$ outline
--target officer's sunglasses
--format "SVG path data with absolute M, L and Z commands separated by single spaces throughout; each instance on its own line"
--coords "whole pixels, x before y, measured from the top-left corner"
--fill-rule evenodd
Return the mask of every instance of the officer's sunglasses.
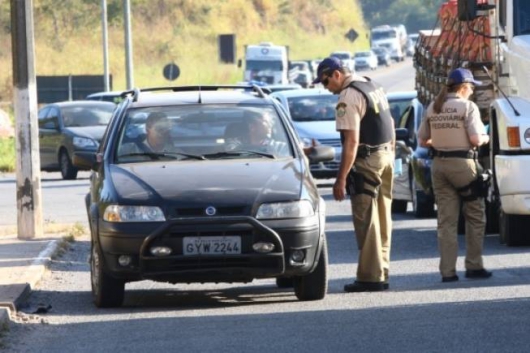
M 325 87 L 327 87 L 328 86 L 330 77 L 328 76 L 322 79 L 321 80 L 322 85 Z

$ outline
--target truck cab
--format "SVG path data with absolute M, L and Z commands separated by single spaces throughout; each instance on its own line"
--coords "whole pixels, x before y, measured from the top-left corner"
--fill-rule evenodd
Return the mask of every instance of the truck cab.
M 288 51 L 286 46 L 281 46 L 268 42 L 263 42 L 256 45 L 247 45 L 245 51 L 245 63 L 244 80 L 248 82 L 253 81 L 263 82 L 269 84 L 289 84 L 289 78 L 288 74 L 289 68 Z
M 392 27 L 388 25 L 381 25 L 383 26 L 378 26 L 371 29 L 371 47 L 385 47 L 390 53 L 391 58 L 397 62 L 404 60 L 405 56 L 403 52 L 400 36 L 397 29 Z

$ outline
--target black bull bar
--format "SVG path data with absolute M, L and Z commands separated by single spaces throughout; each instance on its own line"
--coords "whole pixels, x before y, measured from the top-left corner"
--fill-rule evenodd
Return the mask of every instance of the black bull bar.
M 155 256 L 150 254 L 149 250 L 154 242 L 161 239 L 173 237 L 170 229 L 181 226 L 187 226 L 199 228 L 194 232 L 200 237 L 201 229 L 210 225 L 223 225 L 246 224 L 248 229 L 254 230 L 252 238 L 253 242 L 262 241 L 273 243 L 275 247 L 271 253 L 264 254 L 255 252 L 251 253 L 243 253 L 235 255 L 222 255 L 223 258 L 228 259 L 235 258 L 239 259 L 244 258 L 256 260 L 270 258 L 276 258 L 274 269 L 270 268 L 264 272 L 268 275 L 279 275 L 285 272 L 285 259 L 284 246 L 279 234 L 254 218 L 246 216 L 239 216 L 235 217 L 215 217 L 209 218 L 199 217 L 172 219 L 166 222 L 146 237 L 142 244 L 140 249 L 139 264 L 140 276 L 146 278 L 174 274 L 191 275 L 195 273 L 202 273 L 206 270 L 203 268 L 191 269 L 192 268 L 174 270 L 174 269 L 155 271 L 151 271 L 147 269 L 147 264 L 156 261 L 175 261 L 184 260 L 195 261 L 199 264 L 202 259 L 220 258 L 214 255 L 183 255 L 183 254 L 163 256 Z M 205 271 L 214 272 L 225 273 L 231 269 L 224 267 L 219 269 L 209 268 Z M 227 231 L 225 227 L 220 227 L 215 230 Z M 235 230 L 240 232 L 241 226 Z

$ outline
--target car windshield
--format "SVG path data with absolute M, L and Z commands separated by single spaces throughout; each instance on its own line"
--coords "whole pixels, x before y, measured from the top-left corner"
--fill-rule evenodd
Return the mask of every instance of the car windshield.
M 334 53 L 330 56 L 335 57 L 341 60 L 346 60 L 350 59 L 350 55 L 346 53 Z
M 251 71 L 279 71 L 283 69 L 282 61 L 278 60 L 248 60 L 246 63 L 246 70 Z
M 412 100 L 412 98 L 405 98 L 395 99 L 389 98 L 389 102 L 391 113 L 392 116 L 395 122 L 395 126 L 400 126 L 400 120 L 401 116 L 405 110 L 410 104 Z
M 359 52 L 355 54 L 356 59 L 357 58 L 360 57 L 369 57 L 370 55 L 370 53 L 368 52 Z
M 254 105 L 210 104 L 208 105 L 184 105 L 131 109 L 128 113 L 119 136 L 115 154 L 117 163 L 147 162 L 156 160 L 197 161 L 216 159 L 259 158 L 284 158 L 293 157 L 293 153 L 288 135 L 281 120 L 273 106 Z
M 106 126 L 109 122 L 115 107 L 107 103 L 100 105 L 79 105 L 63 107 L 62 110 L 63 122 L 65 127 L 80 127 L 104 125 Z
M 294 97 L 288 98 L 289 111 L 292 120 L 300 122 L 305 121 L 326 121 L 335 119 L 335 110 L 338 99 L 338 95 L 328 95 L 309 96 L 301 97 Z
M 382 31 L 383 30 L 373 31 L 372 34 L 372 40 L 377 40 L 388 39 L 397 38 L 397 34 L 395 30 L 388 29 L 390 30 L 386 30 Z

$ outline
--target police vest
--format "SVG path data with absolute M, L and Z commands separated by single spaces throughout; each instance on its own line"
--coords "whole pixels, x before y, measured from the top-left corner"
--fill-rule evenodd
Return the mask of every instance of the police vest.
M 371 81 L 366 82 L 358 81 L 353 81 L 344 89 L 351 88 L 355 89 L 363 95 L 367 102 L 367 107 L 366 112 L 361 120 L 360 127 L 360 143 L 375 146 L 392 141 L 394 135 L 393 122 L 389 107 L 388 101 L 382 87 Z M 341 139 L 344 143 L 344 138 L 341 133 Z

